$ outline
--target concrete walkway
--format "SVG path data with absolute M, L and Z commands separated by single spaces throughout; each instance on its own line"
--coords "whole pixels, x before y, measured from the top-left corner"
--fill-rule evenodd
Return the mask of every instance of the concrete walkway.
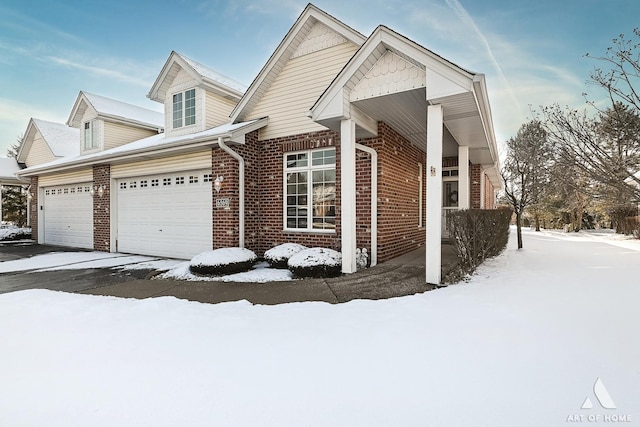
M 421 293 L 431 290 L 435 287 L 425 283 L 425 253 L 423 248 L 395 259 L 350 275 L 327 279 L 310 279 L 281 282 L 257 283 L 215 282 L 202 282 L 167 280 L 134 280 L 112 285 L 104 286 L 79 292 L 85 294 L 138 298 L 169 296 L 206 303 L 216 303 L 243 300 L 247 300 L 255 304 L 277 304 L 307 301 L 321 301 L 331 303 L 341 303 L 357 299 L 384 299 Z M 456 265 L 457 259 L 452 246 L 443 244 L 443 276 Z

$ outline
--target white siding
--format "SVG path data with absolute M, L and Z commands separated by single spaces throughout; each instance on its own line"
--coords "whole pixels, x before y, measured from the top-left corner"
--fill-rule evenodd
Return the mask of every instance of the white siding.
M 206 92 L 206 128 L 209 129 L 229 122 L 230 120 L 229 116 L 236 104 L 236 101 L 229 100 L 211 92 Z
M 211 169 L 211 149 L 204 151 L 174 156 L 167 158 L 157 159 L 111 166 L 111 178 L 121 178 L 148 175 L 161 173 L 178 172 L 197 169 Z
M 168 88 L 164 106 L 165 108 L 165 132 L 168 137 L 178 136 L 198 132 L 205 129 L 203 105 L 206 103 L 205 99 L 206 95 L 204 90 L 196 87 L 197 83 L 186 71 L 180 70 L 169 88 Z M 173 130 L 173 95 L 183 91 L 196 88 L 196 121 L 194 125 L 184 126 Z M 184 107 L 184 97 L 183 99 L 183 109 Z
M 265 116 L 269 116 L 269 126 L 260 130 L 259 136 L 261 140 L 321 130 L 326 129 L 306 116 L 307 112 L 355 52 L 358 48 L 352 43 L 342 43 L 334 46 L 291 59 L 262 98 L 248 116 L 254 119 Z
M 157 134 L 157 131 L 153 131 L 148 129 L 142 129 L 131 126 L 108 122 L 104 122 L 104 150 L 110 149 L 119 146 L 141 139 Z
M 52 161 L 56 158 L 44 140 L 39 132 L 36 132 L 34 139 L 25 160 L 26 166 L 29 167 L 45 163 Z
M 93 182 L 93 172 L 92 168 L 73 171 L 49 175 L 39 176 L 38 182 L 38 186 L 41 187 L 70 184 L 80 182 Z

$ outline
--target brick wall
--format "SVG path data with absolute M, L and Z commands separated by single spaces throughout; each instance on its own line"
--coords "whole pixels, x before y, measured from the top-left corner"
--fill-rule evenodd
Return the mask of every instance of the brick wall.
M 31 187 L 29 191 L 33 194 L 32 198 L 30 202 L 30 222 L 32 230 L 32 238 L 36 241 L 38 241 L 38 216 L 39 212 L 38 195 L 38 178 L 36 175 L 35 177 L 31 177 L 30 182 Z
M 259 159 L 256 163 L 258 180 L 257 188 L 258 210 L 258 246 L 257 253 L 261 254 L 265 251 L 273 247 L 286 242 L 293 242 L 303 244 L 307 246 L 320 246 L 340 250 L 340 172 L 339 168 L 340 158 L 339 135 L 331 130 L 265 140 L 257 142 Z M 283 159 L 284 153 L 302 150 L 328 147 L 336 147 L 336 232 L 332 233 L 295 232 L 283 230 Z M 250 137 L 257 139 L 257 135 Z
M 418 163 L 423 164 L 423 182 L 425 182 L 425 153 L 413 145 L 385 123 L 378 123 L 378 136 L 369 140 L 360 142 L 375 149 L 378 153 L 378 260 L 382 262 L 416 249 L 424 245 L 425 239 L 424 228 L 419 227 L 419 196 L 420 188 Z
M 213 248 L 232 247 L 237 247 L 239 243 L 239 163 L 231 155 L 219 148 L 212 148 L 212 172 L 214 181 L 218 175 L 224 178 L 220 192 L 218 194 L 212 186 L 213 198 Z M 260 218 L 258 194 L 259 149 L 257 141 L 257 131 L 246 136 L 245 145 L 230 146 L 237 153 L 245 160 L 245 247 L 254 251 L 259 252 L 258 231 Z M 216 208 L 216 199 L 230 199 L 230 208 Z
M 93 199 L 93 222 L 94 226 L 93 231 L 94 250 L 109 252 L 110 250 L 110 165 L 98 165 L 93 167 L 93 184 L 95 188 L 101 186 L 105 189 L 102 197 L 100 197 L 96 189 Z
M 488 176 L 484 176 L 485 181 L 484 188 L 485 192 L 484 197 L 484 203 L 485 209 L 495 209 L 495 190 Z
M 481 176 L 481 165 L 477 164 L 470 164 L 470 191 L 471 195 L 470 206 L 471 209 L 480 209 L 481 205 L 481 182 L 480 184 Z

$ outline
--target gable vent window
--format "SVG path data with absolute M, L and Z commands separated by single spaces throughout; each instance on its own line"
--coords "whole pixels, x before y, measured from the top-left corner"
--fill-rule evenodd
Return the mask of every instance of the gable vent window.
M 172 100 L 172 121 L 174 129 L 195 124 L 196 112 L 196 108 L 195 89 L 191 89 L 184 92 L 174 94 Z
M 90 149 L 97 148 L 98 144 L 97 126 L 95 121 L 89 121 L 84 123 L 83 127 L 84 129 L 84 149 Z

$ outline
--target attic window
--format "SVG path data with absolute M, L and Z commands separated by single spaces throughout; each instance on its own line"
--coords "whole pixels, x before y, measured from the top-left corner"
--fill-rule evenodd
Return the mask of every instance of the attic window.
M 84 123 L 83 127 L 84 129 L 84 150 L 90 149 L 97 148 L 98 144 L 97 127 L 95 121 L 89 121 Z
M 173 128 L 179 128 L 183 126 L 189 126 L 195 124 L 196 108 L 195 89 L 191 89 L 184 92 L 177 93 L 173 95 L 172 110 Z

